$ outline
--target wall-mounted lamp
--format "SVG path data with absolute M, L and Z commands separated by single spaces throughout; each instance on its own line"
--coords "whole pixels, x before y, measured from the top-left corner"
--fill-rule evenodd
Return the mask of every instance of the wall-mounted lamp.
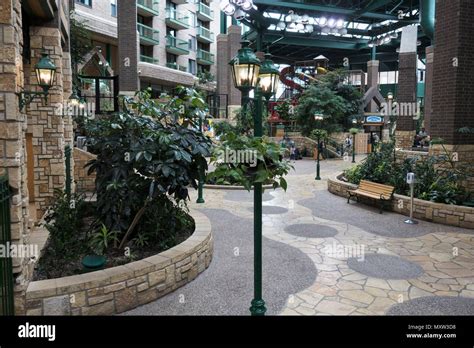
M 40 60 L 35 66 L 35 71 L 38 83 L 38 85 L 44 90 L 40 92 L 24 91 L 18 93 L 19 99 L 19 105 L 20 111 L 23 111 L 25 107 L 33 101 L 35 97 L 39 96 L 43 96 L 47 103 L 47 97 L 49 93 L 49 89 L 53 86 L 57 68 L 51 59 L 45 51 L 43 51 L 42 56 Z

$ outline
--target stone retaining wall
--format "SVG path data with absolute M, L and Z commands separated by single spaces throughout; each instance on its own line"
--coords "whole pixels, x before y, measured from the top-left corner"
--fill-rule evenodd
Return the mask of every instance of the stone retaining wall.
M 96 176 L 95 172 L 90 175 L 87 174 L 88 169 L 85 167 L 88 162 L 96 158 L 95 155 L 75 147 L 73 152 L 73 156 L 75 165 L 74 170 L 74 180 L 76 184 L 76 190 L 79 192 L 95 192 L 95 183 Z
M 474 228 L 474 208 L 461 206 L 450 205 L 415 199 L 414 202 L 414 218 L 427 221 L 453 226 L 467 228 Z M 352 190 L 357 188 L 357 186 L 340 180 L 341 175 L 328 179 L 328 191 L 342 197 L 348 198 L 347 190 Z M 411 202 L 410 197 L 401 195 L 395 194 L 390 206 L 387 208 L 394 212 L 404 215 L 409 216 Z M 372 205 L 379 204 L 379 202 L 361 197 L 361 202 Z
M 110 315 L 124 312 L 153 301 L 171 292 L 193 280 L 210 265 L 213 253 L 213 241 L 210 220 L 200 212 L 194 210 L 190 213 L 196 221 L 196 229 L 192 236 L 184 242 L 172 248 L 157 255 L 121 266 L 84 274 L 55 279 L 31 282 L 26 290 L 26 315 Z

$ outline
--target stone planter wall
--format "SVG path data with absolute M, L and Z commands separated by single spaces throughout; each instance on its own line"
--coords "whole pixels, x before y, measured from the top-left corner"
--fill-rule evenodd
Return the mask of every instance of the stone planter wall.
M 196 223 L 196 229 L 192 236 L 182 243 L 168 250 L 157 255 L 121 266 L 84 274 L 55 279 L 31 282 L 26 290 L 26 315 L 110 315 L 123 312 L 153 301 L 173 291 L 194 279 L 209 266 L 213 253 L 213 239 L 211 233 L 211 224 L 207 217 L 198 211 L 190 212 Z
M 468 207 L 450 205 L 415 199 L 414 202 L 414 218 L 427 221 L 453 226 L 467 228 L 474 228 L 474 208 Z M 340 180 L 340 176 L 328 179 L 328 191 L 342 197 L 348 198 L 347 190 L 352 190 L 357 188 L 357 186 Z M 390 207 L 386 207 L 392 211 L 404 215 L 409 216 L 410 212 L 410 206 L 411 202 L 410 197 L 401 195 L 395 194 Z M 367 204 L 373 205 L 380 204 L 379 202 L 361 197 L 361 202 Z

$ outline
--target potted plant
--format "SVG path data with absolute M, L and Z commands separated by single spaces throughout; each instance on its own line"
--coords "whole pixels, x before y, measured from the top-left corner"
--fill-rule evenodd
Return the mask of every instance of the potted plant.
M 283 161 L 283 157 L 284 149 L 279 145 L 271 141 L 267 138 L 252 138 L 235 134 L 231 132 L 221 136 L 221 144 L 214 149 L 211 159 L 211 163 L 216 167 L 215 171 L 209 174 L 207 179 L 217 184 L 230 185 L 238 185 L 250 190 L 254 183 L 272 184 L 275 189 L 281 187 L 286 190 L 287 184 L 284 178 L 292 168 L 287 161 Z

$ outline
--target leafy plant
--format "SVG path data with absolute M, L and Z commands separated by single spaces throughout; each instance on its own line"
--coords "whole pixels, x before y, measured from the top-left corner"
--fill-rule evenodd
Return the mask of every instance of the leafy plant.
M 167 239 L 158 237 L 160 227 L 157 223 L 163 223 L 165 211 L 155 210 L 156 204 L 169 203 L 173 210 L 179 210 L 179 203 L 188 200 L 188 186 L 196 188 L 200 172 L 199 168 L 207 169 L 206 156 L 210 155 L 211 141 L 198 130 L 197 119 L 204 118 L 207 112 L 204 101 L 199 93 L 190 88 L 178 88 L 172 98 L 165 104 L 152 100 L 149 91 L 137 92 L 135 98 L 125 98 L 124 103 L 124 111 L 105 118 L 96 119 L 88 123 L 88 132 L 90 136 L 89 146 L 97 154 L 97 158 L 89 163 L 89 173 L 96 172 L 97 213 L 108 230 L 116 231 L 120 242 L 119 249 L 124 248 L 133 237 L 136 230 L 141 230 L 144 225 L 152 229 L 157 241 Z M 170 233 L 177 233 L 177 226 L 171 226 Z M 149 211 L 154 211 L 155 215 L 150 215 Z M 147 219 L 152 219 L 150 227 Z
M 117 244 L 118 240 L 116 231 L 109 231 L 106 226 L 102 224 L 99 230 L 98 230 L 91 236 L 90 245 L 91 247 L 97 255 L 102 255 L 107 250 L 110 245 Z
M 287 183 L 284 177 L 289 171 L 292 168 L 287 161 L 283 161 L 283 156 L 284 150 L 278 145 L 266 138 L 253 138 L 245 136 L 240 136 L 233 133 L 228 133 L 221 138 L 221 144 L 214 149 L 211 162 L 216 168 L 214 172 L 208 174 L 207 180 L 215 182 L 217 184 L 229 185 L 233 184 L 243 186 L 249 191 L 254 183 L 261 183 L 272 184 L 274 188 L 281 187 L 285 190 L 287 189 Z M 242 161 L 229 161 L 225 158 L 228 153 L 237 154 L 244 154 L 254 159 L 253 163 Z
M 197 74 L 197 75 L 200 84 L 206 84 L 206 83 L 215 81 L 215 76 L 213 75 L 208 71 L 202 71 Z
M 274 109 L 278 114 L 280 119 L 284 120 L 285 121 L 290 121 L 295 119 L 295 112 L 293 104 L 291 100 L 292 99 L 286 99 L 281 102 L 278 103 L 274 108 Z

